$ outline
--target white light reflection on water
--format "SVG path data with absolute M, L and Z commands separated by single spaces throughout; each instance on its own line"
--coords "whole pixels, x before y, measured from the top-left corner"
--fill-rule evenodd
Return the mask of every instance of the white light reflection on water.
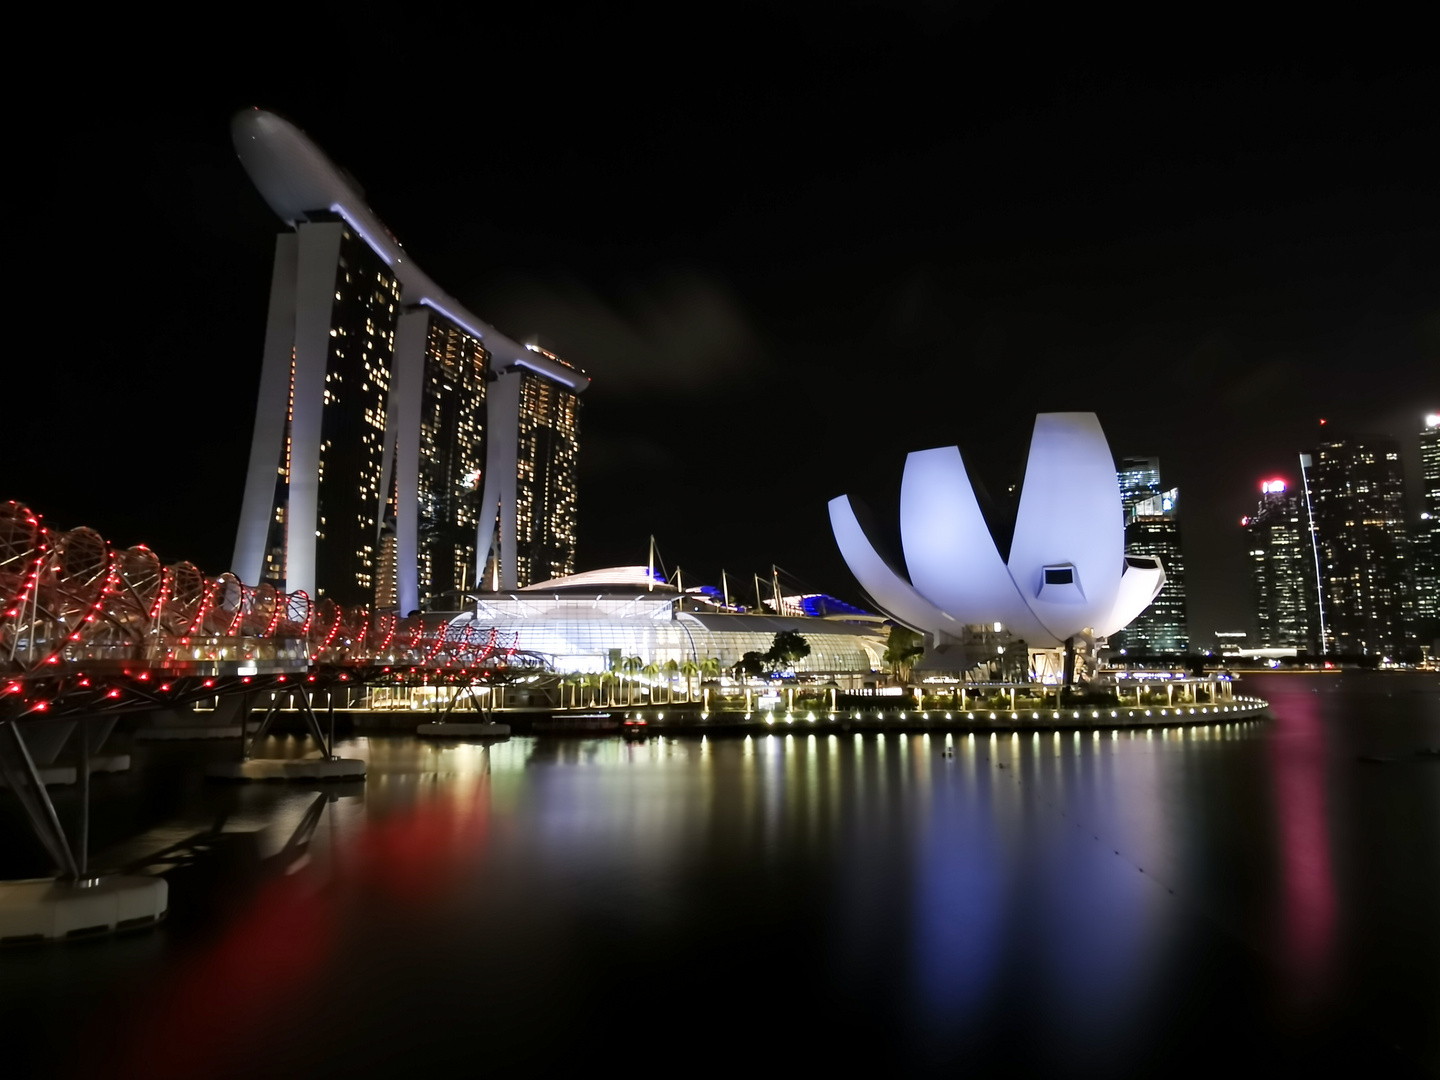
M 1264 1034 L 1268 986 L 1259 957 L 1283 962 L 1278 991 L 1309 1008 L 1338 991 L 1384 1004 L 1364 1022 L 1327 1024 L 1323 1032 L 1385 1031 L 1385 1047 L 1414 1045 L 1436 993 L 1413 972 L 1435 969 L 1436 931 L 1417 913 L 1435 910 L 1437 829 L 1425 766 L 1357 766 L 1346 713 L 1318 698 L 1286 705 L 1274 723 L 1034 736 L 787 733 L 756 738 L 544 740 L 429 746 L 407 739 L 370 740 L 371 781 L 322 804 L 305 861 L 277 885 L 263 884 L 188 950 L 148 949 L 124 974 L 127 1026 L 84 1039 L 143 1069 L 142 1033 L 166 1032 L 171 1076 L 232 1061 L 239 1070 L 296 1050 L 301 1026 L 287 1021 L 299 1001 L 323 1002 L 335 1069 L 375 1030 L 404 1043 L 419 1068 L 459 1059 L 480 1039 L 489 1051 L 558 1063 L 614 1034 L 615 1003 L 640 1003 L 651 1015 L 734 1016 L 769 1003 L 822 1037 L 805 1044 L 829 1066 L 852 1060 L 956 1062 L 973 1047 L 1019 1071 L 1132 1071 L 1188 1065 L 1239 1030 Z M 263 852 L 282 851 L 318 794 L 259 787 L 211 789 L 164 827 L 172 834 L 228 805 L 230 821 L 269 828 Z M 415 1021 L 460 1010 L 465 1025 L 423 1023 L 424 1038 L 406 1039 Z M 1410 823 L 1404 847 L 1377 840 L 1396 819 Z M 66 961 L 121 954 L 91 947 Z

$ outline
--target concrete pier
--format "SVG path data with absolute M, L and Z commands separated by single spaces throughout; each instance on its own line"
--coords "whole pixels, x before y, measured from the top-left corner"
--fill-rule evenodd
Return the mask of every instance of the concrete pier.
M 150 926 L 163 919 L 168 910 L 168 883 L 160 877 L 119 875 L 72 882 L 52 878 L 0 882 L 0 946 L 79 938 Z
M 76 783 L 78 775 L 78 766 L 71 764 L 52 764 L 45 766 L 38 766 L 36 771 L 45 785 L 67 785 Z M 131 756 L 127 754 L 95 754 L 90 758 L 90 770 L 92 774 L 121 772 L 129 770 L 131 766 Z M 0 789 L 8 788 L 8 783 L 4 775 L 0 773 Z
M 366 775 L 366 762 L 361 759 L 311 757 L 298 759 L 255 759 L 214 762 L 206 767 L 207 778 L 242 782 L 265 781 L 300 782 L 363 780 Z

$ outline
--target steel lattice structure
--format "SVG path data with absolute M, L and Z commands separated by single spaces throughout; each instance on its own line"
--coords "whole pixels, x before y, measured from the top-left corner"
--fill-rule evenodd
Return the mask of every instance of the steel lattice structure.
M 228 573 L 209 578 L 188 561 L 167 566 L 146 546 L 116 549 L 91 528 L 54 531 L 25 506 L 11 500 L 0 509 L 0 720 L 167 707 L 301 679 L 310 684 L 385 680 L 465 683 L 495 679 L 514 669 L 533 670 L 537 659 L 519 651 L 515 637 L 432 614 L 404 618 L 359 607 L 344 608 L 327 599 L 316 603 L 304 592 L 282 594 L 268 584 L 248 585 Z

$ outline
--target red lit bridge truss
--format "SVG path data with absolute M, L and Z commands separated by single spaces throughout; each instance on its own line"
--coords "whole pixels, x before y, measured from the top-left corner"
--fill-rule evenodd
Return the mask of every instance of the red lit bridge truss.
M 327 598 L 316 605 L 304 592 L 282 594 L 268 584 L 249 586 L 228 573 L 212 579 L 187 562 L 166 566 L 144 545 L 118 550 L 89 528 L 53 532 L 25 506 L 11 501 L 0 509 L 0 720 L 153 709 L 301 681 L 305 684 L 396 682 L 463 685 L 501 681 L 544 665 L 540 658 L 517 650 L 515 635 L 436 615 L 404 618 L 359 607 L 343 608 Z

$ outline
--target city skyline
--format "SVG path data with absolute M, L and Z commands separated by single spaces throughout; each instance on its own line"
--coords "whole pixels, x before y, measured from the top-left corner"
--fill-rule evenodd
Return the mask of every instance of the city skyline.
M 1157 454 L 1184 497 L 1193 640 L 1242 624 L 1250 606 L 1244 543 L 1234 523 L 1252 509 L 1257 478 L 1298 479 L 1295 452 L 1315 443 L 1319 416 L 1339 429 L 1395 435 L 1411 468 L 1417 416 L 1434 408 L 1440 220 L 1421 165 L 1438 121 L 1420 106 L 1429 66 L 1360 64 L 1339 72 L 1240 65 L 1230 75 L 1120 68 L 1107 83 L 1066 57 L 1001 101 L 986 92 L 999 69 L 955 73 L 945 56 L 1018 27 L 1001 10 L 924 35 L 902 17 L 877 15 L 854 46 L 877 71 L 921 71 L 922 80 L 860 95 L 797 25 L 779 19 L 772 37 L 784 78 L 759 101 L 712 90 L 667 58 L 686 107 L 627 111 L 649 86 L 608 77 L 561 114 L 519 100 L 472 131 L 458 83 L 425 115 L 384 98 L 354 109 L 308 72 L 257 81 L 250 72 L 251 44 L 187 69 L 189 93 L 150 100 L 154 122 L 139 130 L 126 116 L 43 104 L 19 128 L 39 165 L 24 181 L 33 213 L 18 225 L 50 280 L 68 280 L 57 260 L 96 243 L 81 181 L 101 159 L 118 212 L 145 242 L 126 247 L 127 275 L 166 284 L 164 319 L 135 320 L 135 296 L 102 289 L 74 314 L 76 334 L 108 346 L 67 358 L 67 429 L 23 416 L 13 466 L 26 498 L 52 515 L 223 569 L 229 556 L 259 366 L 274 220 L 234 162 L 223 120 L 238 106 L 260 102 L 296 119 L 363 183 L 381 215 L 458 298 L 597 376 L 587 396 L 577 569 L 639 561 L 650 533 L 699 573 L 799 566 L 825 592 L 848 592 L 839 555 L 814 539 L 828 498 L 844 490 L 858 455 L 858 487 L 881 511 L 909 449 L 959 442 L 991 490 L 1003 490 L 1035 410 L 1094 408 L 1119 453 Z M 138 467 L 111 484 L 75 484 L 76 476 L 108 476 L 87 433 L 121 420 L 174 437 L 210 405 L 200 466 L 165 469 L 165 515 L 136 494 Z M 41 400 L 54 375 L 41 365 L 17 375 L 16 400 Z M 116 67 L 96 54 L 120 91 L 139 89 L 143 62 Z M 767 168 L 739 175 L 711 166 L 728 149 Z M 548 43 L 554 59 L 584 64 L 582 41 Z M 635 138 L 612 139 L 611 115 L 633 116 Z M 958 127 L 916 101 L 958 109 Z M 415 58 L 418 41 L 400 34 L 396 55 Z M 524 164 L 500 168 L 506 147 L 523 149 Z M 843 445 L 860 428 L 867 444 Z

